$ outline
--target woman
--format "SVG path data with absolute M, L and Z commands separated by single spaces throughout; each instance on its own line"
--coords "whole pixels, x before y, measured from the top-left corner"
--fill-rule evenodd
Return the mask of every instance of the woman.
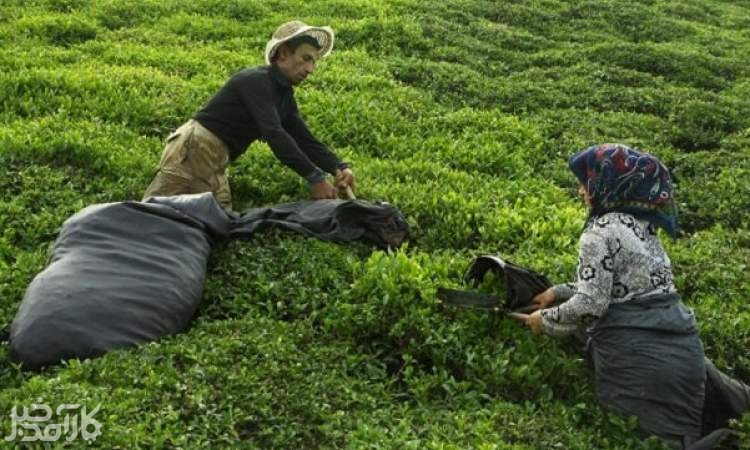
M 587 336 L 587 352 L 595 371 L 595 386 L 599 403 L 607 410 L 623 416 L 637 416 L 640 429 L 663 439 L 675 448 L 709 448 L 726 430 L 701 438 L 750 406 L 750 388 L 720 373 L 704 357 L 703 347 L 693 312 L 682 303 L 674 285 L 670 261 L 658 238 L 657 228 L 661 228 L 674 238 L 677 230 L 676 210 L 670 173 L 654 156 L 639 152 L 620 144 L 603 144 L 580 151 L 569 159 L 569 166 L 580 183 L 579 192 L 589 209 L 589 216 L 580 239 L 579 261 L 577 282 L 554 286 L 535 297 L 532 303 L 539 308 L 532 314 L 518 316 L 535 334 L 544 333 L 556 336 L 570 335 L 584 329 Z

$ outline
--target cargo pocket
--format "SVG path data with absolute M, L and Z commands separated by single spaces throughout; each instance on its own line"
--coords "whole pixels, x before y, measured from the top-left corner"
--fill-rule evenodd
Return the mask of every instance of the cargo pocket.
M 169 196 L 187 194 L 192 193 L 192 187 L 190 184 L 190 180 L 178 174 L 167 171 L 161 170 L 156 175 L 142 197 L 145 199 L 152 196 Z
M 231 192 L 226 173 L 223 170 L 221 173 L 216 175 L 216 185 L 212 189 L 215 198 L 222 207 L 226 209 L 232 209 Z
M 213 167 L 211 159 L 207 153 L 208 149 L 196 140 L 192 139 L 185 143 L 183 156 L 180 165 L 181 170 L 187 173 L 193 178 L 198 179 L 207 185 L 211 186 L 215 176 L 216 167 Z
M 176 168 L 186 159 L 186 146 L 192 134 L 192 130 L 187 130 L 180 128 L 167 137 L 163 154 L 159 164 L 159 169 L 170 168 Z

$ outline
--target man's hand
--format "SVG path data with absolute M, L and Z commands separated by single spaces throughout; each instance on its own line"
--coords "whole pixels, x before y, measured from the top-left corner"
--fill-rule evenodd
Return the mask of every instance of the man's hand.
M 335 171 L 335 184 L 339 190 L 344 191 L 348 187 L 350 187 L 352 191 L 356 191 L 356 182 L 355 177 L 351 169 L 346 168 L 342 170 L 340 169 Z
M 310 188 L 310 194 L 312 198 L 316 200 L 323 199 L 337 199 L 337 192 L 336 188 L 327 181 L 323 180 L 312 184 Z

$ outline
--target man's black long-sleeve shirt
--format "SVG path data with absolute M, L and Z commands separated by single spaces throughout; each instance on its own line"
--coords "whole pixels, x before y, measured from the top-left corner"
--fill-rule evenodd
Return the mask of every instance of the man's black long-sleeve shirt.
M 301 176 L 309 180 L 317 174 L 319 168 L 329 173 L 333 173 L 341 163 L 337 157 L 313 136 L 300 116 L 291 85 L 276 66 L 272 65 L 244 69 L 231 77 L 225 84 L 194 117 L 199 122 L 225 142 L 229 149 L 230 159 L 234 160 L 246 151 L 247 147 L 254 141 L 259 139 L 267 142 L 278 159 Z

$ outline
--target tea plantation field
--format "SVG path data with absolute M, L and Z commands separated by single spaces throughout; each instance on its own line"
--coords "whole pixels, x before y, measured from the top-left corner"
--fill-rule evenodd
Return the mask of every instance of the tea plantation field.
M 268 231 L 247 240 L 222 243 L 212 252 L 203 301 L 189 331 L 158 342 L 36 372 L 22 371 L 7 360 L 7 344 L 0 345 L 0 435 L 9 435 L 11 407 L 35 403 L 97 405 L 102 434 L 93 442 L 36 442 L 32 448 L 183 449 L 203 448 L 354 449 L 663 449 L 660 443 L 635 435 L 633 422 L 606 415 L 597 407 L 590 373 L 575 342 L 531 335 L 525 328 L 501 316 L 442 307 L 434 300 L 437 286 L 458 287 L 466 266 L 479 254 L 495 253 L 545 274 L 555 283 L 574 279 L 578 240 L 586 213 L 566 164 L 567 155 L 595 143 L 621 142 L 656 154 L 675 172 L 683 233 L 675 241 L 663 236 L 684 301 L 695 310 L 708 356 L 724 371 L 750 383 L 750 1 L 744 0 L 296 0 L 0 0 L 0 326 L 11 322 L 30 280 L 44 268 L 61 222 L 85 206 L 97 203 L 140 199 L 156 168 L 166 136 L 195 112 L 234 71 L 262 63 L 264 45 L 278 24 L 295 18 L 336 29 L 335 50 L 295 93 L 305 119 L 317 136 L 354 167 L 362 199 L 391 201 L 407 217 L 413 233 L 408 245 L 395 252 L 377 251 L 364 244 L 336 245 L 281 231 Z M 265 144 L 256 143 L 230 168 L 235 210 L 307 198 L 306 182 L 278 162 Z M 750 414 L 732 425 L 750 449 Z M 0 440 L 1 448 L 18 448 L 23 443 Z

